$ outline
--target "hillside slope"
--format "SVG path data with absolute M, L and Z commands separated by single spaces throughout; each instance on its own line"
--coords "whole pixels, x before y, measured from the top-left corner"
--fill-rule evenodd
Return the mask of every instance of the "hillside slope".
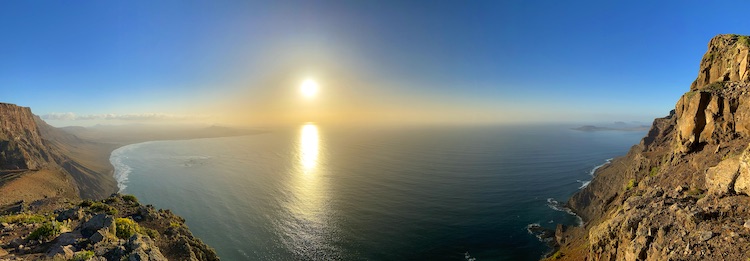
M 44 171 L 51 180 L 59 177 L 76 190 L 79 196 L 84 198 L 101 199 L 117 191 L 116 182 L 112 176 L 112 167 L 109 163 L 108 158 L 113 145 L 84 141 L 73 135 L 53 127 L 47 124 L 32 113 L 30 108 L 17 106 L 12 104 L 0 103 L 0 186 L 11 182 L 22 183 L 22 179 L 27 179 L 29 175 L 38 171 Z M 29 186 L 25 189 L 44 196 L 59 196 L 56 191 L 41 191 L 44 187 Z M 11 200 L 16 194 L 4 195 L 5 202 Z M 26 198 L 18 197 L 19 201 Z
M 711 40 L 700 65 L 699 75 L 690 88 L 679 100 L 674 111 L 667 117 L 656 119 L 647 135 L 624 156 L 599 169 L 590 185 L 575 194 L 568 202 L 568 206 L 585 220 L 584 226 L 557 230 L 556 240 L 561 246 L 553 259 L 572 260 L 747 260 L 750 256 L 750 167 L 750 65 L 750 42 L 748 36 L 730 35 L 718 35 Z

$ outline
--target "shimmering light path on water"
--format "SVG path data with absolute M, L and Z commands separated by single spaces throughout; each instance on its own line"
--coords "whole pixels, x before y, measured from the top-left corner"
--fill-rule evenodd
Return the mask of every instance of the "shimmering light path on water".
M 554 126 L 342 129 L 306 124 L 295 128 L 242 137 L 154 142 L 128 146 L 114 152 L 111 158 L 126 193 L 134 194 L 144 202 L 171 209 L 184 217 L 195 234 L 217 249 L 220 256 L 228 260 L 463 260 L 466 252 L 479 260 L 537 260 L 547 249 L 525 230 L 527 224 L 536 223 L 552 227 L 552 222 L 575 223 L 575 217 L 548 207 L 549 197 L 562 202 L 581 186 L 581 182 L 591 178 L 589 171 L 607 159 L 622 155 L 646 133 L 642 132 L 581 132 Z

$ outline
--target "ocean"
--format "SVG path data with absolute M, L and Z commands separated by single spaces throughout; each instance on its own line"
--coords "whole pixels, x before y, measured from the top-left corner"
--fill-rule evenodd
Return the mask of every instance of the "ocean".
M 130 145 L 118 149 L 110 155 L 121 192 L 137 196 L 142 203 L 170 209 L 187 220 L 187 224 L 193 233 L 215 249 L 223 260 L 537 260 L 549 249 L 526 229 L 530 223 L 554 229 L 556 223 L 575 225 L 581 221 L 560 205 L 590 180 L 594 169 L 614 157 L 623 155 L 645 135 L 645 131 L 608 131 L 586 132 L 571 130 L 569 126 L 505 126 L 341 128 L 310 124 L 248 136 L 174 141 L 156 141 Z

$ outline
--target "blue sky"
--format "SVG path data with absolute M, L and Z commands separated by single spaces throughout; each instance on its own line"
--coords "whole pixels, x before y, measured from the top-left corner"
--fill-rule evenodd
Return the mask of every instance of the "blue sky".
M 159 119 L 199 118 L 211 121 L 240 120 L 259 125 L 270 119 L 304 120 L 309 114 L 294 112 L 305 109 L 340 120 L 357 117 L 419 119 L 489 122 L 562 121 L 647 121 L 667 114 L 697 75 L 699 61 L 711 36 L 724 33 L 750 34 L 745 12 L 750 4 L 739 2 L 706 3 L 695 1 L 271 1 L 264 3 L 253 1 L 3 1 L 0 5 L 0 101 L 29 106 L 36 114 L 67 113 L 78 116 L 105 115 L 168 115 Z M 321 82 L 321 97 L 316 105 L 296 105 L 285 90 L 306 76 Z M 90 121 L 54 121 L 55 125 L 87 125 Z M 241 117 L 249 113 L 259 117 Z

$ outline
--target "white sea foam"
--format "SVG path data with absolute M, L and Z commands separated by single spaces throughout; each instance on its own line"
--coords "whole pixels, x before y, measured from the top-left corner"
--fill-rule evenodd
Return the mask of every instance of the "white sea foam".
M 464 258 L 465 256 L 465 260 L 470 261 L 476 261 L 477 259 L 471 256 L 468 251 L 466 253 L 465 251 Z
M 127 158 L 126 154 L 131 151 L 145 144 L 152 143 L 150 142 L 144 142 L 135 144 L 127 145 L 114 150 L 110 156 L 110 162 L 114 168 L 114 178 L 116 179 L 118 188 L 120 193 L 124 192 L 127 187 L 128 177 L 132 170 L 132 168 L 123 161 Z
M 584 188 L 590 184 L 591 180 L 575 180 L 580 183 L 581 183 L 581 187 L 580 185 L 579 189 L 583 189 Z
M 596 171 L 600 168 L 610 164 L 613 159 L 614 158 L 608 158 L 610 159 L 606 159 L 604 163 L 601 164 L 596 166 L 590 170 L 589 174 L 592 176 L 594 176 Z M 591 180 L 577 180 L 577 182 L 581 183 L 581 187 L 580 185 L 579 189 L 582 189 L 586 187 L 590 184 Z
M 548 198 L 547 201 L 547 206 L 554 210 L 558 211 L 565 212 L 575 217 L 577 221 L 577 224 L 579 227 L 583 225 L 583 221 L 581 217 L 579 216 L 569 208 L 557 201 L 553 198 Z
M 594 167 L 590 172 L 589 174 L 592 176 L 594 176 L 595 173 L 598 169 L 607 165 L 610 164 L 613 159 L 614 158 L 608 158 L 610 159 L 606 159 L 605 162 L 599 165 Z

